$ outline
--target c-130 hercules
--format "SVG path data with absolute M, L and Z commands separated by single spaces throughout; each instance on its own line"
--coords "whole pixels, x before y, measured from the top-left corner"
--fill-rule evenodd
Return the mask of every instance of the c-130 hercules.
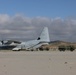
M 26 42 L 17 42 L 17 41 L 10 41 L 10 42 L 13 42 L 11 44 L 7 45 L 7 44 L 3 43 L 3 40 L 2 43 L 4 45 L 0 46 L 0 50 L 1 48 L 4 48 L 4 49 L 9 49 L 9 48 L 12 49 L 13 51 L 18 51 L 22 49 L 25 49 L 31 51 L 31 50 L 35 50 L 41 46 L 46 44 L 49 44 L 50 41 L 50 38 L 49 37 L 48 27 L 44 27 L 44 29 L 42 30 L 41 35 L 35 40 L 26 41 Z M 18 43 L 15 45 L 15 43 Z M 12 44 L 13 43 L 13 44 Z

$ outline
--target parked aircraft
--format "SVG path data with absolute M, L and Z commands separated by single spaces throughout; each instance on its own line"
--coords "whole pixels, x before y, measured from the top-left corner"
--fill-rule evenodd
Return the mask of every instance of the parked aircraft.
M 36 40 L 32 40 L 25 42 L 20 42 L 12 41 L 14 44 L 13 45 L 9 44 L 9 45 L 4 44 L 3 40 L 2 43 L 3 44 L 5 45 L 1 47 L 6 48 L 8 47 L 8 48 L 12 48 L 13 51 L 17 51 L 22 49 L 31 50 L 35 50 L 41 46 L 47 44 L 49 44 L 50 41 L 49 36 L 48 28 L 46 27 L 45 26 L 41 34 Z M 16 46 L 15 43 L 16 42 Z M 13 47 L 11 47 L 11 46 L 12 46 Z
M 48 29 L 49 28 L 45 27 L 44 28 L 40 36 L 35 40 L 31 40 L 26 42 L 22 42 L 22 43 L 18 45 L 14 48 L 12 49 L 15 50 L 23 49 L 30 50 L 36 50 L 36 48 L 40 47 L 42 45 L 48 44 L 50 42 Z

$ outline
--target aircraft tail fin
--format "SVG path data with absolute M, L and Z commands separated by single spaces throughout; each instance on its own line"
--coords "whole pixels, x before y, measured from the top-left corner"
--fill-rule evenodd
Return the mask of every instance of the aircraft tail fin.
M 48 29 L 49 28 L 45 27 L 44 28 L 40 36 L 40 38 L 39 36 L 37 40 L 48 42 L 50 42 L 49 33 Z

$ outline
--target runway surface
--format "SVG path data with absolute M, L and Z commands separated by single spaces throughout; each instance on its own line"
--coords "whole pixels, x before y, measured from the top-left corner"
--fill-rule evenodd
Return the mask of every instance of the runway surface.
M 49 51 L 37 51 L 33 52 L 29 51 L 31 52 L 27 51 L 18 51 L 20 52 L 7 51 L 5 52 L 1 51 L 0 54 L 0 75 L 76 75 L 76 54 L 75 50 L 74 52 L 65 51 L 67 52 L 61 52 L 57 51 L 59 52 L 51 51 L 53 52 Z

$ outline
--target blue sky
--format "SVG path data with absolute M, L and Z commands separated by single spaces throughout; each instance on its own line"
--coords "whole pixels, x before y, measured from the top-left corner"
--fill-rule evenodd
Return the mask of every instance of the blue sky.
M 47 26 L 49 28 L 50 38 L 51 41 L 56 40 L 60 40 L 67 41 L 76 42 L 76 0 L 0 0 L 0 39 L 18 39 L 22 40 L 37 39 L 38 35 L 40 35 L 41 31 L 42 31 L 43 27 Z
M 0 14 L 6 14 L 13 15 L 18 13 L 23 14 L 29 17 L 33 17 L 40 16 L 49 17 L 53 18 L 58 17 L 65 18 L 71 16 L 76 16 L 76 0 L 0 0 Z

